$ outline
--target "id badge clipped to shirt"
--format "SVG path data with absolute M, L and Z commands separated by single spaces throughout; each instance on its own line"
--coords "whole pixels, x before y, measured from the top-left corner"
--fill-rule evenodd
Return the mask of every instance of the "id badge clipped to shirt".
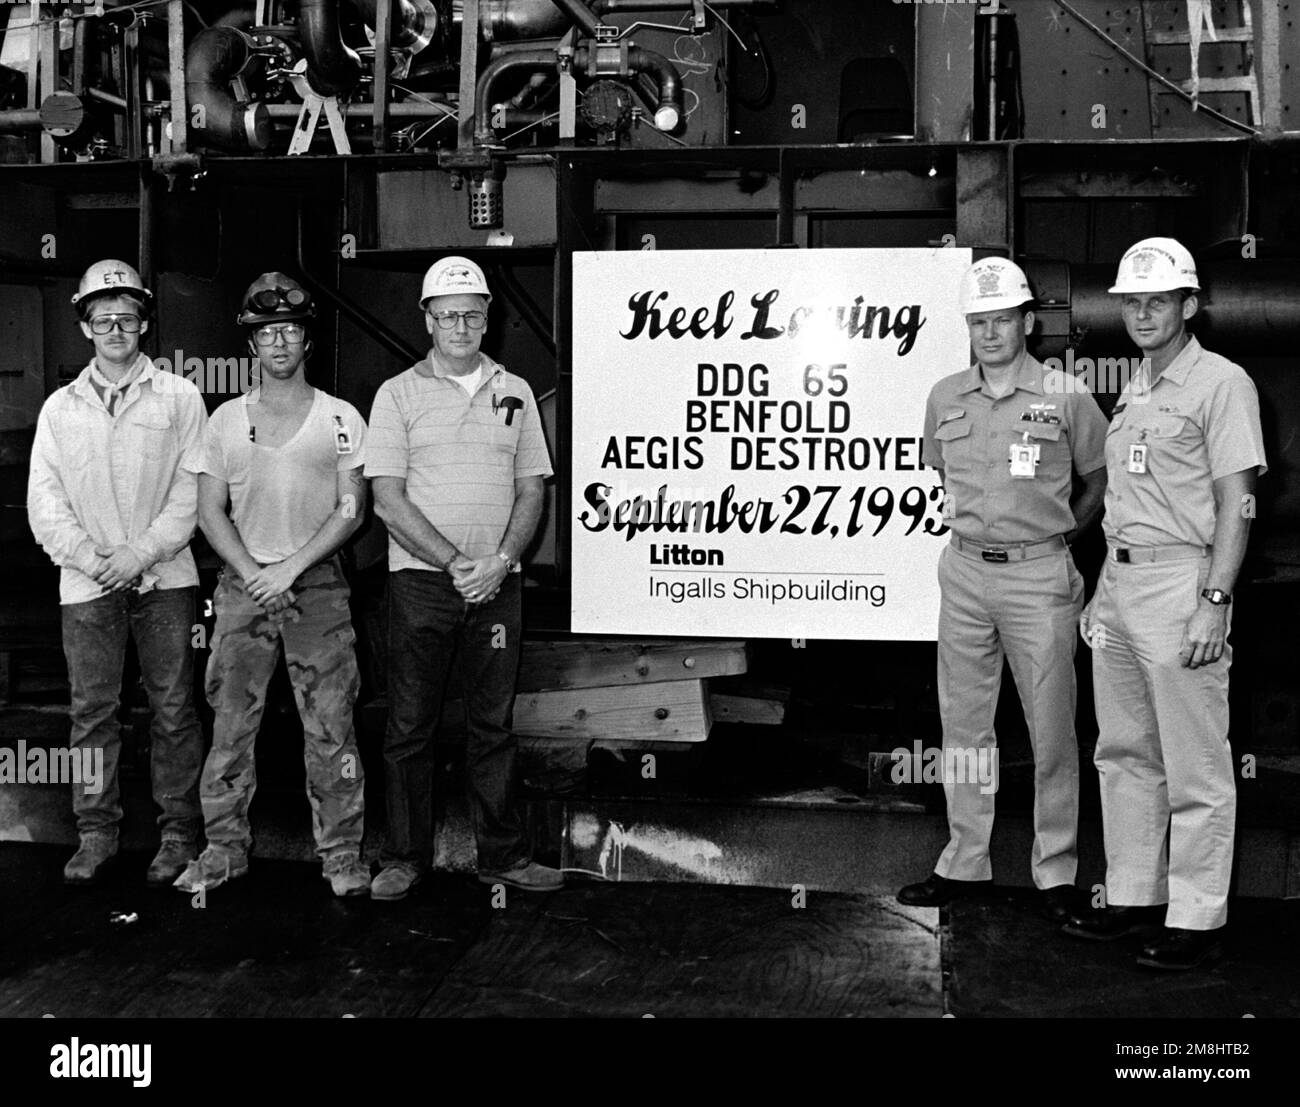
M 1018 443 L 1012 443 L 1010 447 L 1010 475 L 1012 479 L 1034 479 L 1039 458 L 1039 445 L 1035 443 L 1030 443 L 1026 437 L 1025 441 Z
M 1140 442 L 1131 444 L 1128 451 L 1127 473 L 1140 475 L 1147 473 L 1147 455 L 1148 445 Z
M 340 416 L 336 415 L 332 417 L 335 425 L 334 430 L 336 453 L 340 455 L 347 455 L 353 453 L 353 444 L 348 430 Z

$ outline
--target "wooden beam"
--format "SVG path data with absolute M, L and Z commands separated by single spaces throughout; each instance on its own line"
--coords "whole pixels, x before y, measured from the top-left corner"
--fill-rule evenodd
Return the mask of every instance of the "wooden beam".
M 535 737 L 588 738 L 608 740 L 698 742 L 706 740 L 711 722 L 705 681 L 692 680 L 529 693 L 516 697 L 513 728 L 517 734 Z
M 463 0 L 463 11 L 461 37 L 460 76 L 457 135 L 457 149 L 463 152 L 473 149 L 474 144 L 475 114 L 474 110 L 477 79 L 477 56 L 480 0 Z
M 612 638 L 582 638 L 559 641 L 524 641 L 518 692 L 539 691 L 697 679 L 743 673 L 748 669 L 747 644 L 742 640 L 630 639 Z

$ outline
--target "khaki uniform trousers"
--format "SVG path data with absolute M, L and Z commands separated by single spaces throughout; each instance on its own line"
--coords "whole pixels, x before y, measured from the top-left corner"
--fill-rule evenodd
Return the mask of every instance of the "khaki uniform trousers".
M 1037 888 L 1073 883 L 1076 876 L 1079 761 L 1075 731 L 1076 681 L 1073 665 L 1084 584 L 1066 548 L 1024 561 L 987 562 L 946 547 L 941 554 L 939 569 L 941 602 L 938 637 L 938 690 L 946 765 L 950 750 L 984 749 L 991 758 L 996 747 L 994 723 L 1005 655 L 1008 660 L 1025 714 L 1035 762 L 1034 839 L 1030 869 Z M 934 869 L 939 876 L 959 880 L 988 880 L 992 875 L 988 848 L 994 819 L 994 793 L 976 782 L 952 782 L 945 776 L 950 840 Z
M 1225 924 L 1233 854 L 1236 802 L 1232 755 L 1228 739 L 1228 676 L 1232 649 L 1226 645 L 1220 661 L 1195 669 L 1184 668 L 1178 654 L 1186 624 L 1196 608 L 1209 571 L 1209 557 L 1121 565 L 1107 559 L 1092 607 L 1091 626 L 1099 737 L 1094 760 L 1099 772 L 1107 866 L 1107 903 L 1114 906 L 1168 905 L 1165 924 L 1176 929 L 1209 930 Z

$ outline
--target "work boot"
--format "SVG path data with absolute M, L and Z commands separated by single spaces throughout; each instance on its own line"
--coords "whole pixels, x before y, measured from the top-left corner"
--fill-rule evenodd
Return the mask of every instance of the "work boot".
M 63 871 L 64 883 L 72 885 L 93 885 L 102 882 L 107 872 L 110 860 L 118 853 L 118 843 L 116 834 L 92 831 L 81 834 L 79 849 L 66 864 Z
M 558 890 L 564 886 L 564 878 L 562 873 L 555 869 L 544 866 L 534 861 L 529 861 L 513 869 L 494 873 L 480 870 L 478 878 L 481 883 L 490 885 L 500 883 L 526 891 L 547 892 Z
M 341 897 L 366 895 L 370 891 L 371 881 L 369 867 L 360 861 L 359 854 L 355 851 L 347 850 L 332 854 L 323 860 L 323 876 L 329 882 L 334 895 Z
M 372 899 L 393 901 L 405 898 L 408 893 L 420 883 L 422 876 L 420 872 L 415 866 L 402 862 L 396 862 L 383 868 L 370 884 L 370 895 Z
M 150 887 L 161 888 L 171 885 L 198 853 L 195 844 L 178 838 L 163 837 L 160 848 L 147 869 L 146 882 Z
M 248 872 L 248 862 L 246 853 L 232 851 L 210 844 L 196 859 L 190 861 L 184 871 L 173 883 L 173 887 L 189 894 L 201 888 L 208 890 L 213 889 Z

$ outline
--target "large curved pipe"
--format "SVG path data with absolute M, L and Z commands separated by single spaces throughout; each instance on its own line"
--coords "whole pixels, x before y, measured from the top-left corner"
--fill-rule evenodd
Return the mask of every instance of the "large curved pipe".
M 237 103 L 229 90 L 229 82 L 246 67 L 251 57 L 250 41 L 242 32 L 230 27 L 212 27 L 200 31 L 192 41 L 185 57 L 186 98 L 191 107 L 191 119 L 196 121 L 190 128 L 191 139 L 199 144 L 214 145 L 234 150 L 267 149 L 271 140 L 271 124 L 264 104 Z
M 654 121 L 660 131 L 671 131 L 677 127 L 683 115 L 683 95 L 680 75 L 670 61 L 659 53 L 638 47 L 627 49 L 627 72 L 603 58 L 599 48 L 583 43 L 573 53 L 574 72 L 585 72 L 592 76 L 636 76 L 644 73 L 653 79 L 658 89 Z M 492 145 L 495 136 L 491 125 L 492 91 L 501 75 L 513 69 L 556 68 L 558 63 L 556 53 L 548 48 L 513 52 L 494 59 L 483 71 L 476 86 L 475 105 L 475 142 L 479 145 Z M 617 48 L 610 48 L 609 59 L 618 57 Z
M 299 0 L 299 37 L 307 63 L 307 79 L 312 89 L 322 96 L 340 96 L 352 90 L 361 78 L 362 68 L 359 56 L 342 41 L 338 13 L 339 0 Z
M 389 18 L 390 44 L 395 47 L 422 49 L 430 40 L 436 27 L 437 17 L 435 9 L 430 5 L 421 8 L 407 0 L 389 0 L 390 10 Z M 373 29 L 376 25 L 379 0 L 352 0 L 367 25 Z
M 681 77 L 675 67 L 664 55 L 639 47 L 631 47 L 628 52 L 628 67 L 635 74 L 645 73 L 654 80 L 659 89 L 659 99 L 654 118 L 656 127 L 662 131 L 672 131 L 677 127 L 683 116 L 683 94 Z

